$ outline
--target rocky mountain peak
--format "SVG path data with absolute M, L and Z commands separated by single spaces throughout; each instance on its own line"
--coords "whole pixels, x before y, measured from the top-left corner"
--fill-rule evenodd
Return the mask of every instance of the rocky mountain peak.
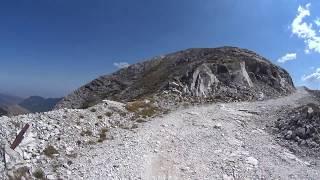
M 102 76 L 85 85 L 69 95 L 59 102 L 56 108 L 85 108 L 98 103 L 103 99 L 110 99 L 125 102 L 148 97 L 162 97 L 165 93 L 168 101 L 201 101 L 230 101 L 253 100 L 261 98 L 270 98 L 288 94 L 294 91 L 294 86 L 290 76 L 285 70 L 273 64 L 265 58 L 252 51 L 235 47 L 223 47 L 219 48 L 196 48 L 180 51 L 163 56 L 153 58 L 144 62 L 135 64 L 109 75 Z

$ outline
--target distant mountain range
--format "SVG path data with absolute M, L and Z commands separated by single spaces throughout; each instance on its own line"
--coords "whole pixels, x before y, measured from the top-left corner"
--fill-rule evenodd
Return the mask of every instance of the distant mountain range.
M 32 96 L 28 98 L 19 103 L 20 106 L 30 111 L 31 112 L 44 112 L 52 110 L 55 106 L 62 98 L 45 98 L 38 96 Z
M 0 105 L 10 105 L 17 104 L 23 101 L 24 99 L 20 97 L 9 95 L 0 93 Z
M 45 98 L 38 96 L 32 96 L 25 99 L 20 97 L 4 94 L 0 94 L 0 116 L 6 115 L 8 116 L 12 116 L 16 115 L 29 113 L 34 112 L 44 112 L 52 110 L 53 108 L 61 98 Z

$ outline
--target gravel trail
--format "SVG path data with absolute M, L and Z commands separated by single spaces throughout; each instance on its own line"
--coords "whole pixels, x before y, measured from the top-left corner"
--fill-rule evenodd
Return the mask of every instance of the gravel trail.
M 108 140 L 92 149 L 87 149 L 81 152 L 71 166 L 72 170 L 71 179 L 156 179 L 222 179 L 226 180 L 239 179 L 320 179 L 320 168 L 318 160 L 309 161 L 305 158 L 298 157 L 288 150 L 277 143 L 273 135 L 269 134 L 265 128 L 269 124 L 276 120 L 277 116 L 276 112 L 282 108 L 294 107 L 313 100 L 311 96 L 303 89 L 299 89 L 296 93 L 286 97 L 265 101 L 232 103 L 226 104 L 222 103 L 181 109 L 160 117 L 155 118 L 148 122 L 141 124 L 139 128 L 132 130 L 127 130 L 116 128 L 110 132 L 115 140 Z

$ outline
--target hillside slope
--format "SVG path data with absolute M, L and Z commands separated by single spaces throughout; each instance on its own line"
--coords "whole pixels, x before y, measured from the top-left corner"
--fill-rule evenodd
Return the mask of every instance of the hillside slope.
M 151 60 L 129 66 L 128 68 L 122 69 L 110 75 L 102 76 L 85 85 L 69 95 L 57 104 L 56 108 L 86 108 L 98 103 L 103 99 L 108 99 L 125 102 L 137 99 L 148 98 L 159 100 L 165 97 L 166 101 L 181 102 L 225 101 L 232 101 L 251 100 L 275 97 L 292 93 L 294 88 L 290 75 L 283 69 L 273 64 L 268 60 L 249 50 L 232 47 L 222 47 L 220 48 L 208 48 L 190 49 L 151 59 Z

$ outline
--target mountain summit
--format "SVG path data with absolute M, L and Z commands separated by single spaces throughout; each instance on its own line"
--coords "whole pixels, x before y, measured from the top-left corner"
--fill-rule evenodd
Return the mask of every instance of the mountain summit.
M 251 100 L 276 97 L 290 93 L 295 89 L 290 75 L 283 69 L 273 64 L 265 58 L 252 51 L 235 47 L 221 47 L 219 48 L 199 48 L 189 49 L 158 57 L 152 58 L 151 60 L 129 66 L 114 73 L 109 75 L 102 76 L 83 86 L 74 92 L 67 96 L 57 104 L 56 108 L 86 108 L 98 103 L 103 99 L 108 99 L 125 102 L 153 96 L 163 96 L 165 93 L 168 100 L 174 98 L 175 101 L 232 101 Z

